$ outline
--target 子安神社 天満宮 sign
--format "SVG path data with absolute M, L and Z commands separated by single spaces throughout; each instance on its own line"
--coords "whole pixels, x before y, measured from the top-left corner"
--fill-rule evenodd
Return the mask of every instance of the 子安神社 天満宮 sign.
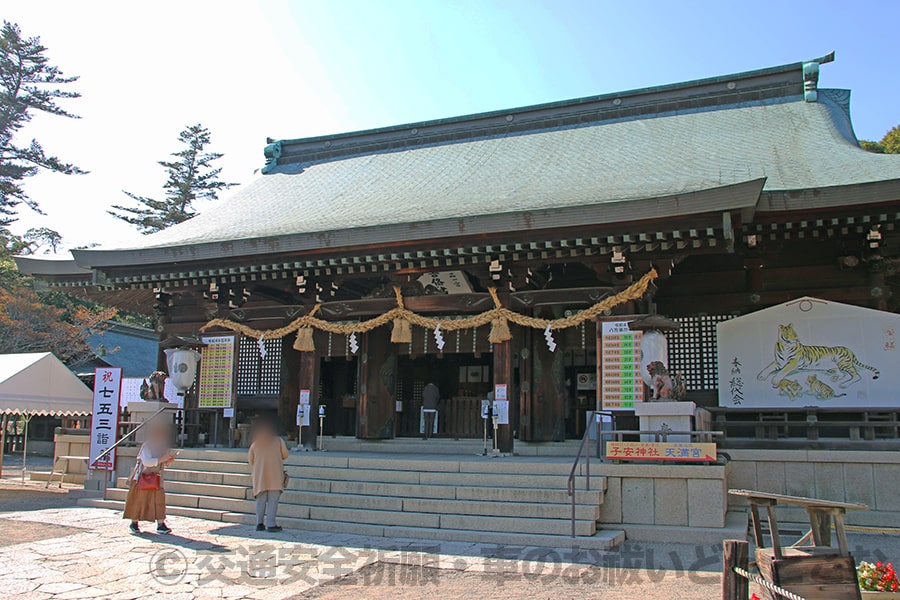
M 606 459 L 615 460 L 653 461 L 676 462 L 714 462 L 716 458 L 716 443 L 670 442 L 646 442 L 608 441 L 606 445 Z

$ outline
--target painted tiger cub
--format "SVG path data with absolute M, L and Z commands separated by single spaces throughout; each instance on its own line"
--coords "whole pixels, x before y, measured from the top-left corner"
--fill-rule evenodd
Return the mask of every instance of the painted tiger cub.
M 788 379 L 782 379 L 777 386 L 780 394 L 788 396 L 792 401 L 803 395 L 803 387 L 799 382 Z
M 862 380 L 858 368 L 866 369 L 873 372 L 872 379 L 878 379 L 880 373 L 877 368 L 860 362 L 852 350 L 843 346 L 821 346 L 805 345 L 801 343 L 792 324 L 779 325 L 779 338 L 775 345 L 775 359 L 764 368 L 756 377 L 760 380 L 765 380 L 771 377 L 772 386 L 778 389 L 782 380 L 799 371 L 826 371 L 841 389 Z
M 836 394 L 834 389 L 819 380 L 815 374 L 808 375 L 807 381 L 809 385 L 809 391 L 816 396 L 817 399 L 826 400 L 838 397 L 846 396 L 846 393 Z

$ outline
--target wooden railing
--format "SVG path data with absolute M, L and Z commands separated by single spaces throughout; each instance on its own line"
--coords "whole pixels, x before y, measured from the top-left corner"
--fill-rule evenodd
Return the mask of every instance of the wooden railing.
M 736 448 L 770 447 L 774 444 L 783 447 L 860 447 L 900 448 L 900 411 L 880 408 L 863 408 L 854 410 L 807 407 L 794 409 L 775 409 L 707 408 L 713 415 L 713 427 L 725 433 L 721 446 Z

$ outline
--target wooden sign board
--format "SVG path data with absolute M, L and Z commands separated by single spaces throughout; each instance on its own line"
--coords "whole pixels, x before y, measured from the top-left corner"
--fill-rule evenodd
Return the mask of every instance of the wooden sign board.
M 607 441 L 606 446 L 606 458 L 612 460 L 666 461 L 671 462 L 716 462 L 716 443 L 668 442 L 643 442 Z

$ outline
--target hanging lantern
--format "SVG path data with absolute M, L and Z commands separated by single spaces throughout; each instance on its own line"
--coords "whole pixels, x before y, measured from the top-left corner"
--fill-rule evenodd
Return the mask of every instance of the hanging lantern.
M 193 385 L 197 371 L 197 365 L 202 355 L 195 350 L 187 348 L 170 348 L 164 350 L 170 379 L 175 388 L 182 394 Z
M 398 318 L 393 320 L 393 327 L 391 337 L 391 342 L 396 343 L 412 343 L 412 338 L 411 323 L 405 319 Z
M 504 317 L 499 317 L 492 320 L 492 325 L 489 337 L 489 343 L 496 344 L 508 341 L 511 339 L 511 333 L 509 328 L 507 319 Z
M 297 336 L 293 346 L 294 349 L 301 352 L 315 352 L 314 336 L 313 338 L 314 330 L 310 327 L 302 327 L 297 330 Z

